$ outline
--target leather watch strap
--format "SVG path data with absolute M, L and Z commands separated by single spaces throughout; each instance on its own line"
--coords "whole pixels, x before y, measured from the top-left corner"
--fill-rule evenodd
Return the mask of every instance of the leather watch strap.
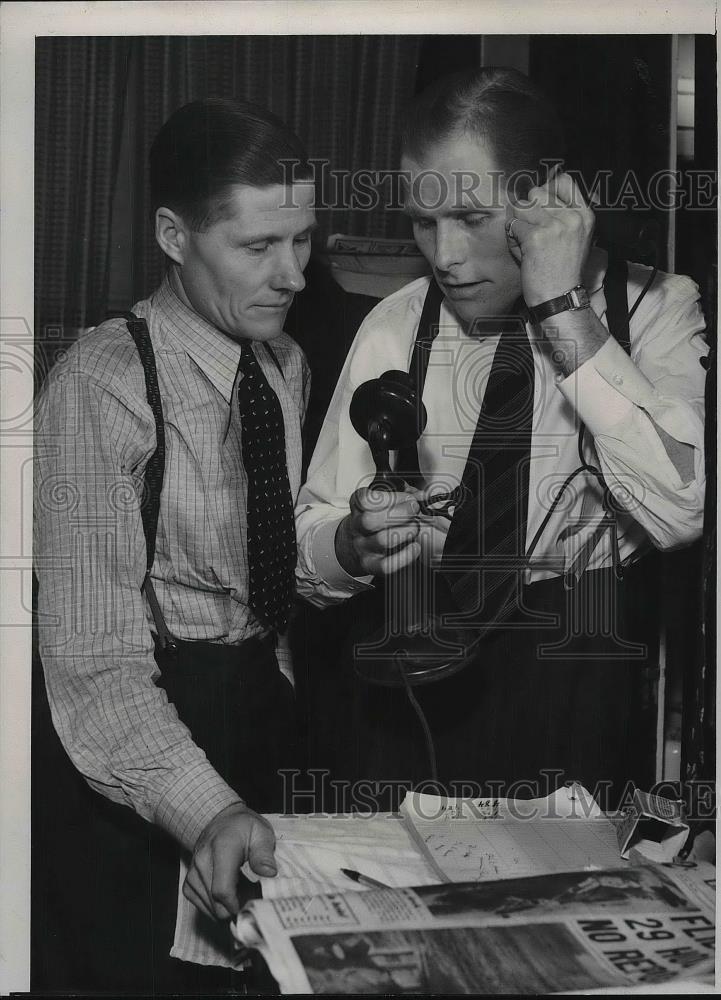
M 588 293 L 582 285 L 577 285 L 562 295 L 528 308 L 531 319 L 534 323 L 538 323 L 562 312 L 578 310 L 588 308 L 590 304 Z

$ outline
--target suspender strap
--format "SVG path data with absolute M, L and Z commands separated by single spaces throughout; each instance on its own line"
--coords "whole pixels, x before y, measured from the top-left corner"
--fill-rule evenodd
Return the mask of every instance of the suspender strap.
M 412 384 L 416 389 L 418 403 L 420 407 L 433 342 L 439 330 L 440 309 L 443 299 L 443 295 L 435 279 L 431 278 L 424 302 L 414 345 L 409 372 Z M 412 445 L 399 451 L 396 464 L 396 469 L 410 485 L 420 486 L 422 478 L 420 474 L 417 442 Z
M 443 299 L 443 295 L 435 279 L 431 278 L 430 284 L 425 298 L 415 342 L 409 371 L 420 400 L 425 382 L 431 349 L 439 328 L 440 309 Z
M 144 493 L 141 504 L 141 515 L 146 543 L 146 573 L 143 586 L 154 620 L 158 636 L 164 649 L 173 650 L 177 647 L 167 627 L 151 582 L 150 573 L 154 561 L 158 520 L 165 465 L 165 444 L 164 421 L 154 353 L 146 321 L 131 312 L 123 312 L 123 316 L 137 349 L 144 373 L 147 401 L 151 408 L 155 422 L 156 434 L 156 448 L 146 465 L 144 477 Z
M 609 258 L 606 274 L 604 278 L 604 291 L 607 309 L 606 315 L 609 332 L 628 354 L 630 354 L 629 308 L 627 290 L 628 268 L 625 260 L 617 258 Z
M 625 260 L 617 258 L 609 258 L 603 284 L 606 301 L 606 317 L 609 333 L 622 347 L 627 354 L 631 353 L 630 334 L 630 320 L 652 284 L 657 272 L 654 268 L 630 311 L 627 292 L 628 266 Z M 603 505 L 606 512 L 605 523 L 611 534 L 611 547 L 614 574 L 618 580 L 623 576 L 618 540 L 617 516 L 619 511 L 612 500 L 611 492 L 600 469 L 586 462 L 583 451 L 583 442 L 585 434 L 585 426 L 582 422 L 579 429 L 578 448 L 582 468 L 593 474 L 604 492 Z M 583 573 L 595 545 L 587 548 L 580 558 L 580 571 L 574 567 L 573 573 L 566 572 L 564 579 L 567 587 L 573 585 L 572 577 Z
M 154 559 L 161 492 L 164 478 L 165 458 L 165 440 L 163 412 L 158 383 L 154 353 L 146 321 L 129 312 L 125 314 L 128 329 L 135 343 L 143 367 L 147 399 L 154 416 L 156 432 L 156 448 L 146 465 L 144 478 L 145 488 L 141 508 L 141 514 L 146 542 L 147 563 L 146 570 L 149 575 Z

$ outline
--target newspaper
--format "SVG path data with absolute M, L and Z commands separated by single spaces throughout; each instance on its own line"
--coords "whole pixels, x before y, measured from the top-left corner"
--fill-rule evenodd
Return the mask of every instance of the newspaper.
M 399 817 L 389 814 L 362 816 L 348 814 L 337 816 L 288 816 L 276 815 L 268 817 L 276 834 L 276 859 L 279 874 L 274 878 L 261 878 L 263 898 L 314 894 L 354 888 L 341 869 L 358 870 L 386 885 L 397 887 L 434 883 L 439 880 L 432 867 L 418 849 L 406 823 Z M 246 864 L 242 873 L 250 880 L 258 879 Z
M 363 237 L 341 234 L 334 234 L 328 237 L 326 248 L 329 254 L 372 255 L 416 257 L 421 257 L 422 255 L 417 245 L 413 239 L 393 239 L 373 237 Z
M 410 791 L 401 806 L 401 815 L 268 816 L 276 835 L 277 878 L 260 879 L 264 899 L 317 895 L 348 890 L 352 885 L 341 870 L 350 868 L 394 888 L 444 882 L 484 881 L 578 870 L 592 871 L 619 866 L 621 850 L 629 844 L 631 827 L 624 814 L 615 824 L 604 815 L 588 791 L 576 783 L 537 800 L 518 800 L 498 798 L 446 798 Z M 172 957 L 198 964 L 237 967 L 240 958 L 227 927 L 210 921 L 182 894 L 187 868 L 181 862 L 178 885 L 178 903 Z M 664 834 L 660 848 L 669 856 L 638 857 L 638 849 L 647 841 L 635 839 L 632 860 L 669 861 L 679 844 Z M 636 815 L 647 816 L 653 796 L 644 796 Z M 242 872 L 249 881 L 259 880 L 246 865 Z M 665 815 L 660 804 L 655 805 L 655 815 Z
M 328 238 L 325 257 L 335 281 L 347 292 L 380 297 L 388 296 L 409 282 L 430 273 L 429 265 L 418 249 L 413 240 L 391 239 L 333 234 Z
M 258 878 L 246 864 L 242 873 L 249 882 L 260 881 L 264 899 L 313 894 L 348 889 L 352 884 L 342 872 L 343 868 L 357 870 L 388 885 L 395 886 L 419 885 L 437 882 L 438 878 L 418 849 L 405 824 L 399 817 L 387 814 L 363 817 L 347 814 L 335 816 L 310 816 L 266 815 L 275 832 L 278 875 L 274 878 Z M 183 894 L 183 885 L 187 872 L 187 865 L 181 860 L 179 876 L 176 924 L 171 957 L 198 964 L 237 967 L 240 959 L 227 926 L 207 919 Z
M 233 933 L 242 945 L 259 949 L 283 994 L 400 994 L 411 993 L 456 994 L 541 993 L 646 986 L 674 979 L 711 975 L 714 947 L 714 908 L 715 868 L 703 862 L 692 868 L 620 864 L 624 866 L 598 871 L 564 872 L 516 879 L 310 895 L 251 902 L 236 920 Z

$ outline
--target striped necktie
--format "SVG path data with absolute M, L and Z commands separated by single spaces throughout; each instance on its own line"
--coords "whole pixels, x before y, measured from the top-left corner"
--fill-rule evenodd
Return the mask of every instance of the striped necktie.
M 441 567 L 457 607 L 465 613 L 465 622 L 476 625 L 503 622 L 513 613 L 525 555 L 528 489 L 534 392 L 534 368 L 532 350 L 521 318 L 505 325 L 498 343 L 462 480 L 466 498 L 456 509 L 445 543 Z
M 247 476 L 247 524 L 250 606 L 264 625 L 282 632 L 287 626 L 293 601 L 295 585 L 296 545 L 293 503 L 287 469 L 283 412 L 277 396 L 265 377 L 249 341 L 243 341 L 239 369 L 243 376 L 239 383 L 237 392 L 241 425 L 243 465 Z

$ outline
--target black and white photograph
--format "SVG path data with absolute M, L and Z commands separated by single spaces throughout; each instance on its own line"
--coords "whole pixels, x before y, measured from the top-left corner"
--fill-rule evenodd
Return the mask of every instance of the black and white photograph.
M 325 937 L 308 935 L 293 940 L 304 964 L 313 992 L 320 994 L 440 995 L 487 994 L 537 994 L 552 991 L 559 967 L 563 969 L 565 983 L 571 991 L 595 989 L 605 983 L 596 958 L 589 955 L 568 927 L 559 922 L 538 924 L 527 927 L 468 927 L 381 931 Z
M 235 945 L 230 928 L 245 905 L 287 874 L 275 816 L 386 816 L 394 824 L 404 795 L 417 789 L 447 798 L 539 799 L 578 783 L 609 818 L 623 816 L 638 789 L 671 802 L 689 835 L 675 860 L 644 839 L 631 861 L 691 863 L 715 831 L 716 595 L 717 44 L 713 1 L 577 12 L 570 3 L 258 2 L 3 5 L 2 88 L 2 512 L 2 881 L 11 888 L 1 921 L 12 939 L 0 990 L 20 996 L 220 996 L 278 992 L 267 964 Z M 493 970 L 494 992 L 534 991 L 537 981 L 509 930 L 470 928 L 462 975 L 430 979 L 423 963 L 366 961 L 372 934 L 349 936 L 347 955 L 319 941 L 317 992 L 330 992 L 323 967 L 366 975 L 361 993 L 470 992 Z M 569 873 L 586 909 L 631 885 L 620 870 Z M 498 916 L 536 904 L 530 879 L 492 902 Z M 576 944 L 549 924 L 535 946 L 574 964 Z M 604 984 L 579 964 L 578 989 Z M 427 887 L 428 897 L 453 900 L 453 886 Z M 659 868 L 647 884 L 672 886 Z M 375 882 L 352 870 L 360 892 Z
M 520 914 L 531 917 L 540 914 L 553 913 L 563 909 L 564 916 L 578 912 L 587 913 L 589 906 L 620 909 L 620 903 L 626 903 L 630 911 L 636 913 L 663 909 L 688 908 L 689 902 L 663 873 L 649 868 L 629 871 L 622 869 L 599 871 L 557 873 L 551 878 L 540 876 L 514 880 L 511 889 L 508 882 L 481 884 L 471 890 L 463 883 L 421 887 L 415 891 L 435 917 L 465 916 L 474 912 L 511 917 Z

